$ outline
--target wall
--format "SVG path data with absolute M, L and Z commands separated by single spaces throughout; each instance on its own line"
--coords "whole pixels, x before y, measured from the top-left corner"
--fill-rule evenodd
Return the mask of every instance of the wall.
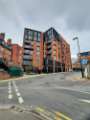
M 21 66 L 22 64 L 22 58 L 23 48 L 17 44 L 12 44 L 12 63 L 13 65 L 17 65 Z

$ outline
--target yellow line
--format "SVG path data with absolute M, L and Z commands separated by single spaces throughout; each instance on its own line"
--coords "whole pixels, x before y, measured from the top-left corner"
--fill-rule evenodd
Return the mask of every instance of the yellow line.
M 37 106 L 36 111 L 46 114 L 44 115 L 50 116 L 51 114 L 51 113 L 44 109 L 40 107 L 38 107 Z
M 44 112 L 45 110 L 39 107 L 37 107 L 36 110 L 40 112 Z
M 59 112 L 56 112 L 56 116 L 62 117 L 63 118 L 67 120 L 72 120 L 72 119 L 63 114 Z
M 61 118 L 57 117 L 55 117 L 55 120 L 63 120 Z

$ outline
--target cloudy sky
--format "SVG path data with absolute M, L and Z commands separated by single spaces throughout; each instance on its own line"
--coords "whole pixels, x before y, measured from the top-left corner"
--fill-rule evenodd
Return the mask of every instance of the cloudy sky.
M 76 41 L 72 41 L 72 38 L 76 36 L 78 36 L 80 40 L 81 50 L 82 51 L 90 50 L 90 8 L 90 0 L 0 0 L 0 32 L 5 32 L 6 34 L 6 38 L 12 38 L 14 43 L 22 43 L 23 37 L 24 27 L 28 27 L 34 29 L 44 31 L 50 27 L 52 26 L 53 27 L 64 37 L 71 46 L 72 56 L 74 56 L 76 55 L 78 51 Z

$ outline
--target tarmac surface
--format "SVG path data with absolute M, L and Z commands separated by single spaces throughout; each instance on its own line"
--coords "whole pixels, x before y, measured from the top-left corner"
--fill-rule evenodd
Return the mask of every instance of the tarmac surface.
M 40 113 L 41 118 L 43 119 L 42 115 L 43 116 L 52 120 L 90 120 L 90 82 L 89 80 L 81 79 L 75 79 L 81 76 L 80 75 L 79 73 L 75 73 L 72 72 L 68 73 L 59 73 L 44 75 L 42 75 L 34 77 L 26 78 L 22 80 L 14 80 L 0 83 L 0 104 L 2 107 L 3 109 L 3 106 L 11 105 L 12 106 L 19 106 L 25 108 L 25 112 L 18 113 L 12 110 L 4 111 L 0 110 L 0 120 L 8 120 L 12 119 L 12 117 L 16 119 L 14 120 L 29 120 L 30 117 L 30 119 L 31 120 L 38 119 L 38 118 L 33 117 L 32 112 L 30 113 L 28 113 L 27 109 L 32 108 L 35 112 Z M 5 116 L 4 114 L 5 112 Z M 9 115 L 10 113 L 10 117 Z

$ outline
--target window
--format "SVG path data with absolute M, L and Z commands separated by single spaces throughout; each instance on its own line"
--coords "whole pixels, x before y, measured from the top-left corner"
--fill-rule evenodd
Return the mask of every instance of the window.
M 48 31 L 48 37 L 50 35 L 50 31 Z
M 37 32 L 34 32 L 34 40 L 37 40 Z
M 27 40 L 28 39 L 28 35 L 26 35 L 23 37 Z
M 25 65 L 29 65 L 30 63 L 30 61 L 26 60 L 24 60 L 23 63 Z
M 53 36 L 53 30 L 51 30 L 53 29 L 49 30 L 47 34 L 48 34 L 48 39 L 51 40 Z
M 28 33 L 29 36 L 32 36 L 33 35 L 33 31 L 30 30 Z
M 38 52 L 40 52 L 40 47 L 37 47 L 36 50 Z
M 31 40 L 33 40 L 34 34 L 34 32 L 30 30 L 28 33 L 30 41 Z
M 40 55 L 40 52 L 37 52 L 37 55 Z
M 32 36 L 29 36 L 29 40 L 32 40 Z
M 40 41 L 41 33 L 38 33 L 37 37 L 37 41 Z
M 52 34 L 50 34 L 49 37 L 49 39 L 52 39 Z
M 28 35 L 28 29 L 27 31 L 26 29 L 24 34 L 27 35 Z

